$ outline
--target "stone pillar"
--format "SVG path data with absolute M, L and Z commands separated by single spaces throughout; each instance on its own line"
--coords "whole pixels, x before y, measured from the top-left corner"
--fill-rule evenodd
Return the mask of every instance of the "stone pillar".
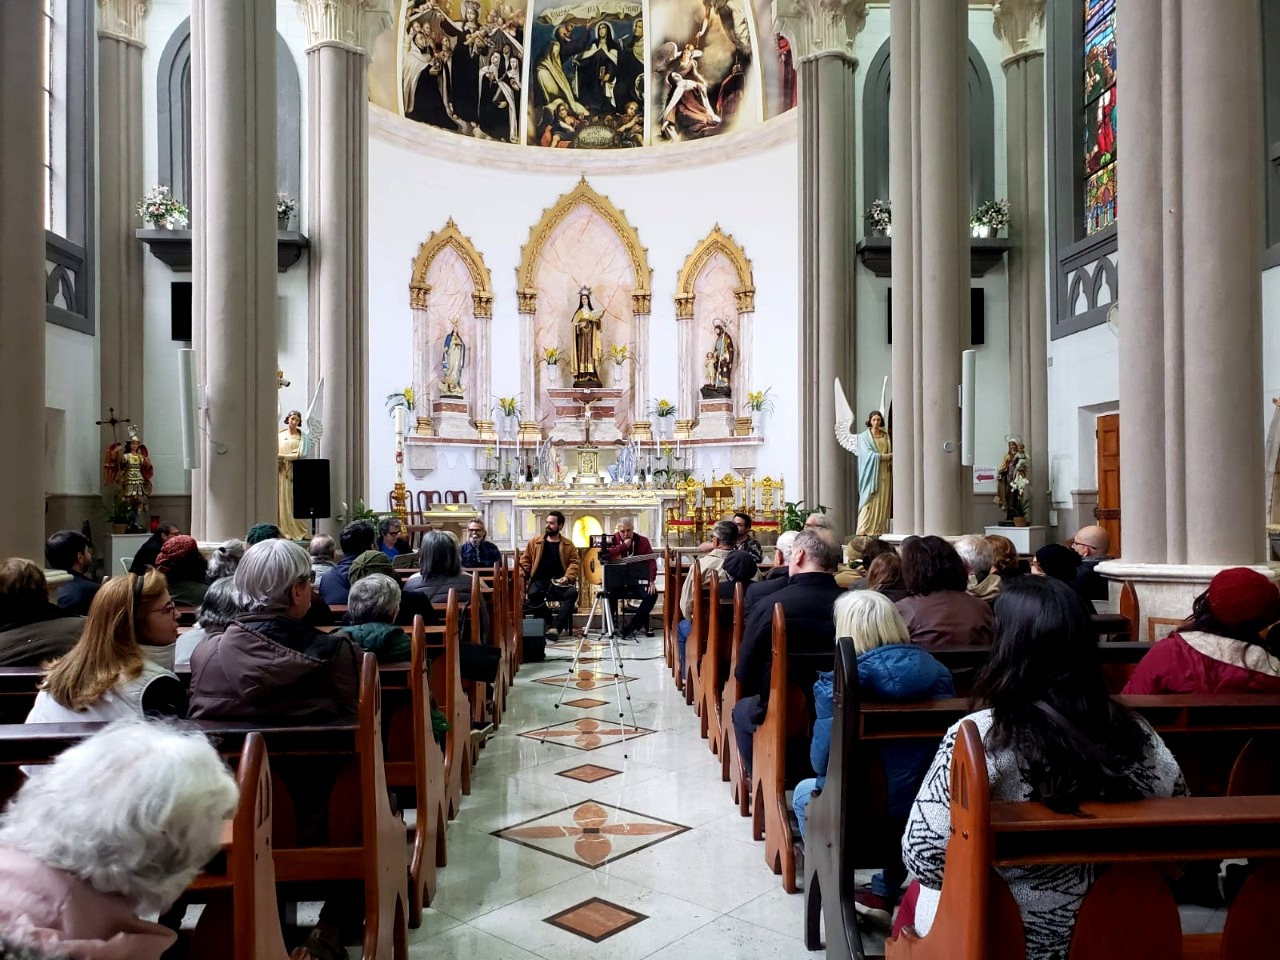
M 1003 64 L 1006 80 L 1008 198 L 1014 214 L 1011 233 L 1012 245 L 1008 259 L 1009 307 L 1010 433 L 1023 438 L 1031 463 L 1031 518 L 1035 524 L 1047 524 L 1050 506 L 1047 407 L 1047 368 L 1046 243 L 1044 30 L 1045 0 L 999 0 L 993 10 L 995 35 L 1002 41 L 1006 55 Z
M 677 336 L 678 378 L 676 404 L 678 417 L 694 417 L 699 409 L 699 396 L 697 372 L 702 370 L 701 359 L 695 355 L 693 344 L 693 321 L 695 296 L 691 293 L 677 296 L 675 300 L 675 313 Z
M 330 460 L 331 503 L 381 502 L 382 491 L 367 490 L 369 461 L 367 267 L 367 93 L 366 26 L 371 27 L 367 0 L 298 0 L 298 9 L 308 32 L 309 116 L 309 207 L 307 217 L 311 261 L 308 281 L 310 342 L 318 360 L 317 368 L 323 381 L 325 434 L 320 454 Z
M 192 472 L 192 529 L 198 539 L 215 540 L 242 536 L 252 524 L 277 519 L 277 395 L 276 274 L 277 266 L 275 5 L 254 0 L 192 0 L 191 22 L 193 134 L 193 332 L 206 404 L 201 416 L 201 468 Z
M 99 365 L 100 369 L 100 410 L 112 408 L 144 427 L 143 308 L 143 249 L 134 232 L 137 221 L 135 204 L 143 192 L 143 27 L 148 6 L 134 0 L 98 0 L 97 53 L 98 102 L 98 180 L 99 228 L 97 247 Z M 110 429 L 104 427 L 101 436 L 103 447 L 111 441 Z
M 652 291 L 646 288 L 632 293 L 634 345 L 631 350 L 632 356 L 633 394 L 631 415 L 632 435 L 636 433 L 636 424 L 644 424 L 644 428 L 639 431 L 642 435 L 648 435 L 649 424 L 648 417 L 651 348 L 650 343 L 650 330 L 652 303 Z
M 856 312 L 853 260 L 857 236 L 856 223 L 855 74 L 859 63 L 852 54 L 853 41 L 866 23 L 866 0 L 799 0 L 798 5 L 806 16 L 799 71 L 801 304 L 799 358 L 800 408 L 805 411 L 807 426 L 800 435 L 802 496 L 808 504 L 825 504 L 841 534 L 852 533 L 856 522 L 855 460 L 835 442 L 835 380 L 853 383 Z
M 40 3 L 0 3 L 0 166 L 0 321 L 4 341 L 0 357 L 0 448 L 31 453 L 0 473 L 0 503 L 5 504 L 5 520 L 0 525 L 0 557 L 27 557 L 43 566 L 44 522 L 45 333 L 44 252 L 42 121 L 43 15 Z

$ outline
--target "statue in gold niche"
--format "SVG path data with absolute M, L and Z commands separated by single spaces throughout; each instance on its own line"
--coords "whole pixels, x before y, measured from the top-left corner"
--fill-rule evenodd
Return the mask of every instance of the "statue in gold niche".
M 593 307 L 590 287 L 584 286 L 579 291 L 579 305 L 572 318 L 574 348 L 573 387 L 602 388 L 598 370 L 600 351 L 600 335 L 604 310 L 596 311 Z

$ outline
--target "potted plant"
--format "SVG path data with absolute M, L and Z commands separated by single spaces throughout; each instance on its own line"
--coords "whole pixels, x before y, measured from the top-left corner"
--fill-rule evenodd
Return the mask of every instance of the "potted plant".
M 974 238 L 989 238 L 997 236 L 1001 229 L 1007 229 L 1010 223 L 1009 203 L 1007 199 L 998 201 L 992 200 L 985 201 L 978 206 L 971 219 L 971 233 Z
M 1030 483 L 1028 476 L 1020 471 L 1014 478 L 1010 484 L 1011 488 L 1012 501 L 1011 506 L 1013 514 L 1012 518 L 1014 526 L 1019 527 L 1029 526 L 1028 510 L 1029 506 L 1027 493 Z
M 124 534 L 134 517 L 134 511 L 128 502 L 122 498 L 116 498 L 109 512 L 108 520 L 111 526 L 113 534 Z
M 521 413 L 520 394 L 510 397 L 494 397 L 495 408 L 499 436 L 508 439 L 514 438 L 519 428 L 519 418 Z
M 629 353 L 629 348 L 627 344 L 619 345 L 615 344 L 609 348 L 609 359 L 614 363 L 613 372 L 613 381 L 615 386 L 619 385 L 622 379 L 622 372 L 623 364 L 633 359 Z
M 291 218 L 296 209 L 297 203 L 293 198 L 283 193 L 278 193 L 276 201 L 276 210 L 279 230 L 282 231 L 288 230 Z
M 676 406 L 666 399 L 657 399 L 651 404 L 649 412 L 653 420 L 653 431 L 660 439 L 669 439 L 674 435 L 676 411 Z
M 401 391 L 390 394 L 385 398 L 385 406 L 388 411 L 393 413 L 395 409 L 402 408 L 409 412 L 414 411 L 415 396 L 415 392 L 412 386 L 407 386 Z
M 864 216 L 871 228 L 871 235 L 887 237 L 891 236 L 891 204 L 889 200 L 875 199 L 865 213 Z
M 156 185 L 146 192 L 138 202 L 136 208 L 137 212 L 147 224 L 155 228 L 168 229 L 175 229 L 187 226 L 189 212 L 186 206 L 173 197 L 168 186 Z
M 493 488 L 497 483 L 498 477 L 496 471 L 491 470 L 484 473 L 482 479 L 482 489 L 489 490 Z
M 811 513 L 827 513 L 827 506 L 819 505 L 812 508 L 806 508 L 804 500 L 793 502 L 784 502 L 784 508 L 781 523 L 781 532 L 799 531 L 804 528 L 805 521 Z
M 746 406 L 751 417 L 753 434 L 760 432 L 765 417 L 773 414 L 775 408 L 773 399 L 771 395 L 771 387 L 761 390 L 749 391 L 746 402 Z
M 336 519 L 344 524 L 361 520 L 365 520 L 376 523 L 382 515 L 367 506 L 362 499 L 357 499 L 349 509 L 347 502 L 342 501 L 343 512 Z

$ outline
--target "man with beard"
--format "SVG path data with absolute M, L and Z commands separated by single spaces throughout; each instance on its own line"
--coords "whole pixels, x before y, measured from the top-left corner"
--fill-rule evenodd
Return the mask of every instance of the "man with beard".
M 547 636 L 556 637 L 562 632 L 571 631 L 572 619 L 578 596 L 577 582 L 579 570 L 579 556 L 575 546 L 562 536 L 564 514 L 554 509 L 547 514 L 544 535 L 532 538 L 526 545 L 520 559 L 522 571 L 529 585 L 527 594 L 530 605 L 539 605 L 549 600 L 560 602 L 554 624 L 547 632 Z

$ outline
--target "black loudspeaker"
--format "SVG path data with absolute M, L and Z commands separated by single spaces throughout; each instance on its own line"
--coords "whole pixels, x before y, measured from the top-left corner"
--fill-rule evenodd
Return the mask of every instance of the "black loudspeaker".
M 192 283 L 188 281 L 171 282 L 171 340 L 189 343 L 192 339 Z
M 976 346 L 985 345 L 985 290 L 980 287 L 973 287 L 970 292 L 971 298 L 970 346 Z
M 298 459 L 293 462 L 293 515 L 295 519 L 322 519 L 330 517 L 330 462 L 326 459 Z

